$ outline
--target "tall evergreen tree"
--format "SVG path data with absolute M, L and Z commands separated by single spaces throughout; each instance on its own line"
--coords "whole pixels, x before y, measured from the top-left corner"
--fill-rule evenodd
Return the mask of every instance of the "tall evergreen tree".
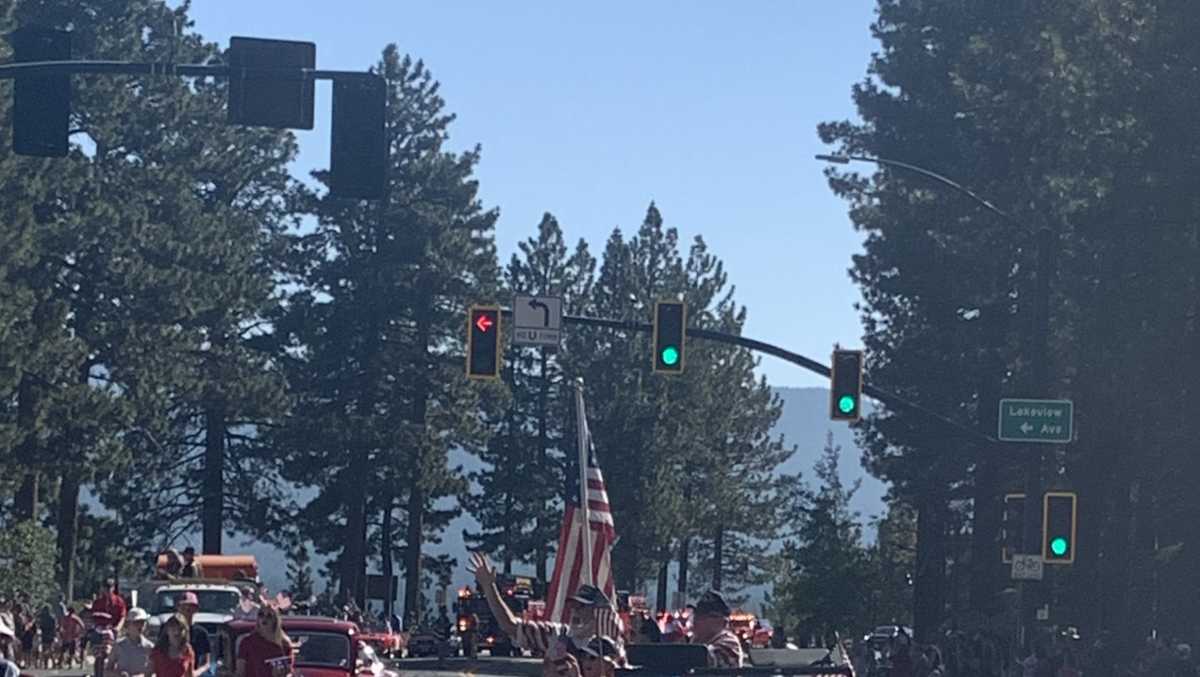
M 859 631 L 865 618 L 867 591 L 866 559 L 862 544 L 862 529 L 857 515 L 850 507 L 850 502 L 858 487 L 858 483 L 848 487 L 843 483 L 839 471 L 841 449 L 834 444 L 830 432 L 820 458 L 814 467 L 814 475 L 819 484 L 808 492 L 796 538 L 786 541 L 782 556 L 784 567 L 781 578 L 775 582 L 775 597 L 785 623 L 793 622 L 818 641 L 824 641 L 837 632 L 849 637 L 849 631 Z
M 204 95 L 177 78 L 76 77 L 75 128 L 91 142 L 87 150 L 77 146 L 68 159 L 48 161 L 61 178 L 55 188 L 63 193 L 36 213 L 39 223 L 28 268 L 15 275 L 38 294 L 31 313 L 47 346 L 61 346 L 56 368 L 25 378 L 29 399 L 57 424 L 39 440 L 43 462 L 31 476 L 58 475 L 58 508 L 54 513 L 63 586 L 73 590 L 81 521 L 79 498 L 84 487 L 124 478 L 147 429 L 161 430 L 170 394 L 203 388 L 194 374 L 187 374 L 176 359 L 207 340 L 196 317 L 214 307 L 244 308 L 237 296 L 246 283 L 231 272 L 256 251 L 235 233 L 261 225 L 238 217 L 252 191 L 223 185 L 225 178 L 261 186 L 262 162 L 241 168 L 213 166 L 211 157 L 224 155 L 231 164 L 238 161 L 228 149 L 253 135 L 223 134 L 215 92 Z M 71 26 L 75 53 L 96 59 L 166 61 L 169 54 L 204 55 L 214 53 L 194 33 L 178 37 L 174 27 L 187 24 L 186 6 L 174 11 L 159 1 L 23 3 L 3 15 L 15 25 Z M 202 220 L 205 199 L 243 201 L 221 213 Z M 277 172 L 289 158 L 291 146 L 284 142 L 266 153 Z M 205 374 L 204 384 L 229 376 Z M 28 435 L 21 453 L 31 451 Z M 196 230 L 211 231 L 199 239 Z
M 423 64 L 402 56 L 393 44 L 386 48 L 376 70 L 388 83 L 389 190 L 386 199 L 371 204 L 311 196 L 310 203 L 319 220 L 315 232 L 295 239 L 295 260 L 289 270 L 301 287 L 288 298 L 289 312 L 278 324 L 287 338 L 291 381 L 298 389 L 298 403 L 287 427 L 274 439 L 287 478 L 318 490 L 299 515 L 319 552 L 336 554 L 342 591 L 363 598 L 370 547 L 370 515 L 381 515 L 382 561 L 390 563 L 393 551 L 401 555 L 406 573 L 405 616 L 420 612 L 425 542 L 435 540 L 458 509 L 441 507 L 440 498 L 462 494 L 466 486 L 460 468 L 449 468 L 446 454 L 454 445 L 475 452 L 483 436 L 476 387 L 467 383 L 462 370 L 463 317 L 469 304 L 494 300 L 499 275 L 491 232 L 497 213 L 481 209 L 472 173 L 480 150 L 455 155 L 444 148 L 453 116 L 445 113 L 437 84 Z
M 497 432 L 493 435 L 480 458 L 491 467 L 471 478 L 481 486 L 482 492 L 464 498 L 464 506 L 483 526 L 481 533 L 464 535 L 468 543 L 489 552 L 495 552 L 508 571 L 515 560 L 534 564 L 539 578 L 546 580 L 548 561 L 556 541 L 562 513 L 561 496 L 567 459 L 576 457 L 574 439 L 568 437 L 561 413 L 574 407 L 573 385 L 563 379 L 563 364 L 573 358 L 568 351 L 511 347 L 507 354 L 511 398 L 504 409 Z M 512 294 L 561 296 L 566 314 L 584 309 L 593 283 L 595 262 L 582 239 L 570 253 L 557 220 L 547 212 L 539 223 L 537 236 L 520 243 L 505 271 L 505 285 Z

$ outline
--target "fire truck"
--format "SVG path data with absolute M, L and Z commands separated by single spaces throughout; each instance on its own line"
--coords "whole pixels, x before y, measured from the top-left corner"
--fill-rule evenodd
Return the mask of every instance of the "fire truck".
M 519 656 L 521 652 L 503 631 L 492 613 L 482 589 L 465 587 L 458 591 L 456 606 L 457 621 L 456 625 L 459 635 L 463 637 L 465 651 L 468 634 L 472 636 L 476 649 L 487 649 L 492 656 Z M 545 613 L 545 604 L 539 600 L 543 593 L 541 583 L 532 577 L 497 575 L 497 587 L 500 594 L 514 615 L 525 620 L 539 620 Z M 478 626 L 473 625 L 478 618 Z
M 628 591 L 617 591 L 617 602 L 619 615 L 623 625 L 626 642 L 634 639 L 635 617 L 640 623 L 640 618 L 643 614 L 650 615 L 647 599 L 645 595 L 632 594 Z
M 730 615 L 730 628 L 739 638 L 745 646 L 756 648 L 769 648 L 772 631 L 761 624 L 753 613 L 737 610 Z

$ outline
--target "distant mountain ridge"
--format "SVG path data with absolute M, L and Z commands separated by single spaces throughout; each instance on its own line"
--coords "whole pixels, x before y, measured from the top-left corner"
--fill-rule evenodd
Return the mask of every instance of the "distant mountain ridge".
M 884 512 L 885 485 L 865 472 L 860 463 L 861 453 L 847 424 L 829 420 L 829 391 L 824 388 L 774 388 L 782 399 L 783 411 L 773 430 L 784 436 L 786 445 L 796 445 L 796 454 L 779 468 L 781 473 L 801 472 L 806 481 L 812 482 L 812 469 L 824 446 L 828 432 L 832 431 L 834 442 L 842 448 L 840 470 L 843 481 L 849 486 L 860 480 L 861 485 L 852 502 L 853 509 L 860 513 L 867 539 L 873 541 L 875 528 L 868 526 L 871 520 Z M 243 546 L 247 539 L 237 536 L 227 540 L 226 551 L 251 553 L 258 557 L 262 578 L 271 590 L 287 589 L 287 562 L 285 553 L 273 547 L 254 542 Z M 471 579 L 465 568 L 466 552 L 462 537 L 463 529 L 474 531 L 480 527 L 470 516 L 463 515 L 450 523 L 440 543 L 429 546 L 429 551 L 435 554 L 448 553 L 458 561 L 453 581 L 455 586 L 462 586 Z M 451 454 L 450 464 L 462 464 L 465 472 L 477 471 L 482 465 L 476 457 L 457 450 Z M 761 589 L 749 589 L 752 607 L 761 599 Z M 324 558 L 314 556 L 312 565 L 315 574 L 324 564 Z M 518 567 L 519 573 L 532 574 L 531 567 Z M 864 412 L 870 412 L 870 401 L 864 401 Z

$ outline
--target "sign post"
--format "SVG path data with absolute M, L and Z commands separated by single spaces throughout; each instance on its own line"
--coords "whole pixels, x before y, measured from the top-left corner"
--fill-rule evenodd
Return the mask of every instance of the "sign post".
M 1073 437 L 1073 403 L 1067 400 L 1000 399 L 998 438 L 1003 442 L 1016 442 L 1060 444 L 1072 442 Z

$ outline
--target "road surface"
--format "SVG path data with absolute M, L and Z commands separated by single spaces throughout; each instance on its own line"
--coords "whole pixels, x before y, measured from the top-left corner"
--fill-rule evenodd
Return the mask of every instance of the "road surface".
M 449 658 L 439 663 L 438 659 L 403 659 L 388 662 L 389 668 L 404 677 L 446 677 L 450 675 L 470 675 L 474 677 L 538 677 L 541 673 L 541 659 L 519 658 L 492 658 L 487 656 L 474 660 L 462 658 Z M 28 674 L 34 677 L 91 677 L 91 671 L 73 670 L 23 670 L 21 674 Z M 303 676 L 303 667 L 297 671 Z

